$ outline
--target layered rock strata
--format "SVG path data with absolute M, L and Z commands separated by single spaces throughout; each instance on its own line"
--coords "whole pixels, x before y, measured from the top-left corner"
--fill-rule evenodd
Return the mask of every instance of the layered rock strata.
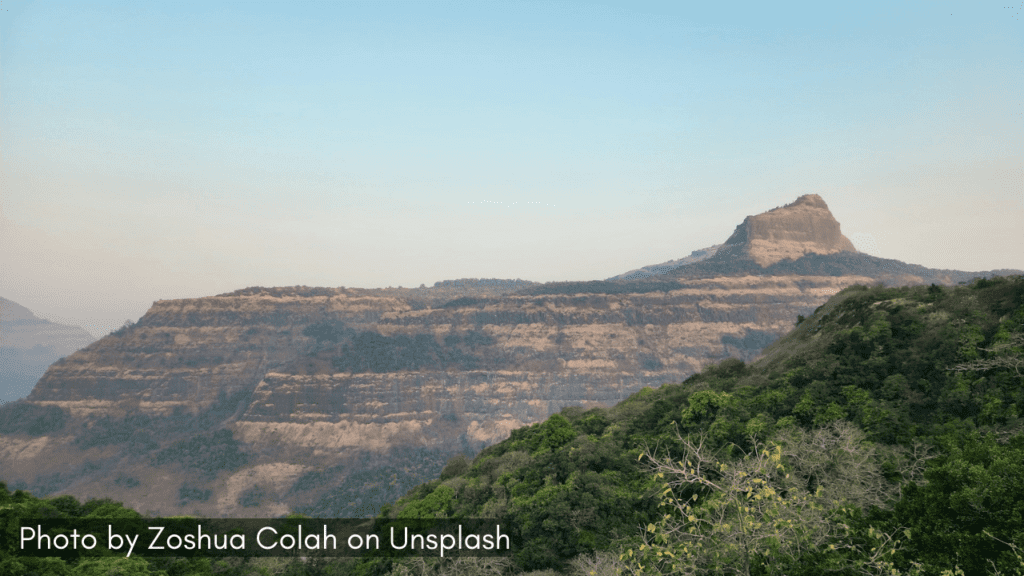
M 612 405 L 644 387 L 679 381 L 708 363 L 731 355 L 750 361 L 760 349 L 790 329 L 797 314 L 807 314 L 839 289 L 871 278 L 852 277 L 749 277 L 696 280 L 670 292 L 484 297 L 449 306 L 423 309 L 404 300 L 348 289 L 251 289 L 217 297 L 157 302 L 139 322 L 92 345 L 50 369 L 24 405 L 36 410 L 57 410 L 66 421 L 52 429 L 7 428 L 0 442 L 0 463 L 5 481 L 84 497 L 109 495 L 148 512 L 226 516 L 283 513 L 303 506 L 315 508 L 353 473 L 395 462 L 393 454 L 410 450 L 434 456 L 438 466 L 455 451 L 471 452 L 506 437 L 513 428 L 541 420 L 566 406 Z M 190 464 L 189 448 L 223 454 L 233 465 Z M 325 470 L 335 471 L 318 486 L 302 480 Z M 349 493 L 334 511 L 355 514 Z M 231 433 L 227 438 L 210 436 L 217 428 Z
M 717 257 L 746 257 L 764 268 L 785 259 L 796 260 L 808 254 L 834 254 L 840 252 L 857 252 L 856 247 L 840 232 L 840 224 L 832 215 L 823 199 L 818 194 L 808 194 L 800 197 L 792 203 L 755 216 L 748 216 L 718 250 Z
M 730 356 L 748 361 L 840 290 L 853 284 L 952 283 L 983 274 L 931 269 L 857 253 L 820 197 L 808 194 L 789 205 L 746 219 L 726 243 L 659 266 L 649 266 L 606 281 L 547 283 L 467 279 L 414 288 L 250 288 L 214 297 L 157 302 L 141 320 L 52 365 L 26 400 L 0 408 L 0 479 L 38 494 L 69 493 L 80 498 L 109 496 L 147 513 L 258 517 L 297 511 L 322 516 L 364 516 L 439 473 L 446 459 L 457 452 L 471 453 L 506 437 L 516 427 L 540 421 L 566 406 L 611 406 L 644 387 L 681 381 L 704 366 Z

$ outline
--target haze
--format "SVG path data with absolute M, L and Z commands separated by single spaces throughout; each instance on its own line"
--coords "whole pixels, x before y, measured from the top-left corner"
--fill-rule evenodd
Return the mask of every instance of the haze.
M 154 300 L 212 295 L 248 286 L 417 286 L 455 278 L 519 278 L 537 281 L 601 279 L 724 241 L 743 218 L 790 202 L 803 193 L 820 193 L 858 250 L 936 268 L 971 270 L 1024 268 L 1024 28 L 1024 3 L 990 2 L 723 4 L 721 8 L 650 2 L 145 2 L 4 2 L 0 7 L 2 194 L 0 198 L 0 294 L 51 320 L 81 326 L 98 336 L 142 315 Z

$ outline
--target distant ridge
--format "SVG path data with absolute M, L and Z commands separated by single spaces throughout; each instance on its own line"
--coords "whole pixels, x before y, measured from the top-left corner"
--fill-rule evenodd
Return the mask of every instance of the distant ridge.
M 91 334 L 79 327 L 55 323 L 36 317 L 28 308 L 5 298 L 0 298 L 0 402 L 8 402 L 26 397 L 51 364 L 61 358 L 71 354 L 96 340 Z
M 965 283 L 977 278 L 1024 275 L 1024 271 L 1011 269 L 976 272 L 928 268 L 891 259 L 880 258 L 862 253 L 842 252 L 833 254 L 809 254 L 796 260 L 784 260 L 763 268 L 752 260 L 740 258 L 719 260 L 711 258 L 679 267 L 662 274 L 630 280 L 622 279 L 599 281 L 555 282 L 528 287 L 518 294 L 534 296 L 545 294 L 636 294 L 655 292 L 669 292 L 684 288 L 688 282 L 701 279 L 784 276 L 820 277 L 862 277 L 891 286 L 933 284 L 950 286 Z
M 804 276 L 838 276 L 855 275 L 869 277 L 889 285 L 938 284 L 952 285 L 969 281 L 976 277 L 1024 274 L 1021 270 L 1007 269 L 974 272 L 931 268 L 873 256 L 859 252 L 841 232 L 839 223 L 833 216 L 821 195 L 809 194 L 801 196 L 791 203 L 754 216 L 747 216 L 725 243 L 692 252 L 690 256 L 656 265 L 650 265 L 601 281 L 552 283 L 529 287 L 521 292 L 528 294 L 555 293 L 610 293 L 666 291 L 678 289 L 679 281 L 718 277 L 799 275 Z
M 995 273 L 936 270 L 852 251 L 820 196 L 806 196 L 787 206 L 746 218 L 725 244 L 605 281 L 539 283 L 517 280 L 467 278 L 411 287 L 251 287 L 218 296 L 156 301 L 144 316 L 51 366 L 26 398 L 0 408 L 0 480 L 38 495 L 65 493 L 78 497 L 114 497 L 151 515 L 189 514 L 198 517 L 273 517 L 294 511 L 315 517 L 370 517 L 417 485 L 438 477 L 452 455 L 473 453 L 569 406 L 583 410 L 615 404 L 644 388 L 680 382 L 725 357 L 752 362 L 765 348 L 846 288 L 857 285 L 954 284 Z
M 277 298 L 288 296 L 301 297 L 313 297 L 318 296 L 328 298 L 343 294 L 395 298 L 400 298 L 418 306 L 438 306 L 451 301 L 469 298 L 491 298 L 519 292 L 542 284 L 536 282 L 519 279 L 473 278 L 437 281 L 430 287 L 425 285 L 415 288 L 394 287 L 380 288 L 321 287 L 300 286 L 280 287 L 249 287 L 217 295 L 217 297 L 262 296 Z
M 664 274 L 679 267 L 705 260 L 715 255 L 722 245 L 721 243 L 713 246 L 693 251 L 689 256 L 655 265 L 650 265 L 622 274 L 606 279 L 609 280 L 636 280 Z
M 841 233 L 839 223 L 831 213 L 823 198 L 815 193 L 799 196 L 794 202 L 757 215 L 747 216 L 724 243 L 693 251 L 690 256 L 660 264 L 647 266 L 606 279 L 609 280 L 639 280 L 668 273 L 679 268 L 710 260 L 721 262 L 745 261 L 756 265 L 754 269 L 764 268 L 785 260 L 797 260 L 809 254 L 829 255 L 842 252 L 859 253 L 852 242 Z

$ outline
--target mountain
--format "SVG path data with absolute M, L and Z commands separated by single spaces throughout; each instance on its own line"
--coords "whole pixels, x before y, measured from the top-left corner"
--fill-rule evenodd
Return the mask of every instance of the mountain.
M 8 299 L 0 298 L 0 403 L 9 402 L 26 397 L 51 364 L 60 359 L 71 354 L 95 341 L 93 336 L 80 327 L 60 324 L 37 318 L 30 310 Z
M 823 199 L 818 194 L 808 194 L 800 197 L 792 203 L 755 216 L 748 216 L 737 228 L 716 253 L 715 257 L 720 260 L 724 258 L 745 258 L 765 267 L 786 259 L 795 260 L 809 254 L 827 255 L 842 252 L 857 252 L 852 243 L 841 233 L 839 222 L 835 220 Z
M 762 269 L 783 260 L 796 260 L 808 254 L 828 255 L 843 252 L 857 253 L 856 247 L 840 232 L 840 226 L 821 197 L 815 194 L 807 194 L 800 197 L 792 203 L 761 214 L 746 217 L 725 243 L 694 251 L 689 256 L 655 265 L 650 265 L 612 277 L 607 280 L 635 280 L 665 274 L 680 268 L 710 259 L 714 262 L 731 261 L 745 261 Z
M 729 357 L 680 382 L 642 390 L 611 408 L 568 407 L 469 458 L 453 457 L 437 477 L 382 508 L 378 520 L 494 518 L 513 542 L 510 555 L 475 559 L 451 550 L 444 558 L 332 558 L 307 549 L 282 558 L 229 557 L 212 563 L 216 573 L 231 576 L 255 574 L 388 576 L 478 574 L 527 576 L 641 574 L 787 574 L 796 576 L 882 574 L 893 576 L 1019 574 L 1024 567 L 1024 375 L 1024 276 L 978 279 L 964 286 L 849 287 L 834 296 L 751 363 Z M 20 558 L 12 546 L 0 546 L 0 573 L 133 574 L 210 574 L 211 559 L 198 556 L 176 558 L 99 553 L 94 557 Z M 0 520 L 9 534 L 42 518 L 138 517 L 137 513 L 109 500 L 80 501 L 68 495 L 41 499 L 0 484 Z M 107 521 L 93 526 L 102 545 Z M 317 533 L 317 522 L 305 522 L 308 533 Z
M 792 203 L 758 215 L 747 216 L 725 243 L 693 252 L 689 257 L 657 265 L 648 266 L 608 279 L 622 283 L 628 280 L 642 279 L 665 290 L 676 289 L 676 278 L 686 280 L 741 276 L 864 276 L 889 285 L 907 285 L 928 284 L 951 285 L 967 282 L 978 276 L 1021 274 L 1021 270 L 1003 269 L 986 272 L 968 272 L 945 269 L 932 269 L 891 259 L 877 257 L 858 252 L 852 244 L 840 231 L 840 226 L 819 194 L 809 194 L 800 197 Z M 599 282 L 573 283 L 576 290 L 617 290 Z M 535 292 L 539 290 L 550 290 L 559 283 L 530 288 Z
M 712 257 L 722 245 L 715 245 L 710 247 L 693 251 L 690 255 L 679 259 L 672 260 L 659 264 L 646 266 L 606 279 L 609 280 L 636 280 L 664 274 L 682 266 L 695 263 Z
M 82 497 L 110 495 L 147 513 L 211 516 L 274 516 L 293 511 L 335 517 L 369 516 L 416 485 L 436 477 L 453 454 L 472 454 L 566 407 L 612 406 L 644 388 L 679 382 L 728 356 L 747 362 L 839 291 L 855 284 L 948 284 L 990 274 L 932 270 L 849 251 L 823 200 L 809 196 L 767 214 L 748 218 L 717 253 L 650 278 L 540 284 L 518 280 L 465 279 L 416 288 L 367 289 L 302 287 L 250 288 L 204 298 L 159 301 L 138 321 L 51 366 L 26 400 L 0 408 L 0 480 L 38 494 L 66 493 Z
M 383 518 L 499 518 L 513 530 L 515 573 L 546 568 L 574 574 L 614 574 L 617 567 L 634 574 L 953 574 L 1018 573 L 1022 568 L 1024 490 L 1024 276 L 1019 276 L 977 280 L 956 288 L 855 286 L 844 289 L 749 364 L 729 358 L 679 383 L 644 389 L 610 409 L 567 408 L 543 422 L 515 430 L 510 438 L 485 449 L 473 459 L 453 460 L 437 479 L 420 486 L 383 511 Z M 399 567 L 374 559 L 351 573 L 402 573 Z

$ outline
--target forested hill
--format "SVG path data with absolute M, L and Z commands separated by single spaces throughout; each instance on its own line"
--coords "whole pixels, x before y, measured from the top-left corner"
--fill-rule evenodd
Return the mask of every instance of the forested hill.
M 370 560 L 333 567 L 314 561 L 262 573 L 402 575 L 451 574 L 563 574 L 609 576 L 613 574 L 890 575 L 1022 574 L 1024 558 L 1024 276 L 981 279 L 959 287 L 922 286 L 898 288 L 854 286 L 843 290 L 750 364 L 728 359 L 680 383 L 644 389 L 611 409 L 567 408 L 468 459 L 453 457 L 438 479 L 415 488 L 380 514 L 389 518 L 472 517 L 501 518 L 520 544 L 510 559 Z M 41 500 L 0 488 L 0 519 L 9 534 L 20 518 L 43 515 L 97 515 L 97 503 L 78 504 L 71 496 Z M 216 567 L 192 559 L 180 563 L 174 574 L 257 573 L 238 563 Z M 43 568 L 42 560 L 12 558 L 9 548 L 0 550 L 0 574 L 15 567 L 29 572 Z M 131 574 L 172 573 L 166 562 L 134 559 Z M 63 566 L 65 574 L 104 573 L 89 563 Z
M 1024 277 L 981 279 L 962 287 L 847 287 L 749 366 L 728 359 L 678 384 L 643 390 L 611 409 L 566 409 L 544 422 L 514 431 L 509 439 L 484 450 L 471 462 L 453 459 L 438 480 L 420 486 L 384 512 L 391 517 L 509 517 L 524 543 L 513 559 L 517 570 L 610 570 L 624 552 L 622 568 L 633 573 L 736 573 L 767 574 L 880 573 L 888 567 L 910 575 L 917 565 L 926 575 L 959 568 L 969 575 L 1024 568 L 1008 544 L 1024 547 Z M 732 502 L 724 487 L 742 488 L 746 502 Z M 368 572 L 386 573 L 384 564 L 366 567 Z M 649 528 L 645 545 L 638 525 Z M 753 503 L 771 503 L 759 513 Z M 665 481 L 677 482 L 666 494 Z M 797 527 L 777 523 L 795 519 Z

